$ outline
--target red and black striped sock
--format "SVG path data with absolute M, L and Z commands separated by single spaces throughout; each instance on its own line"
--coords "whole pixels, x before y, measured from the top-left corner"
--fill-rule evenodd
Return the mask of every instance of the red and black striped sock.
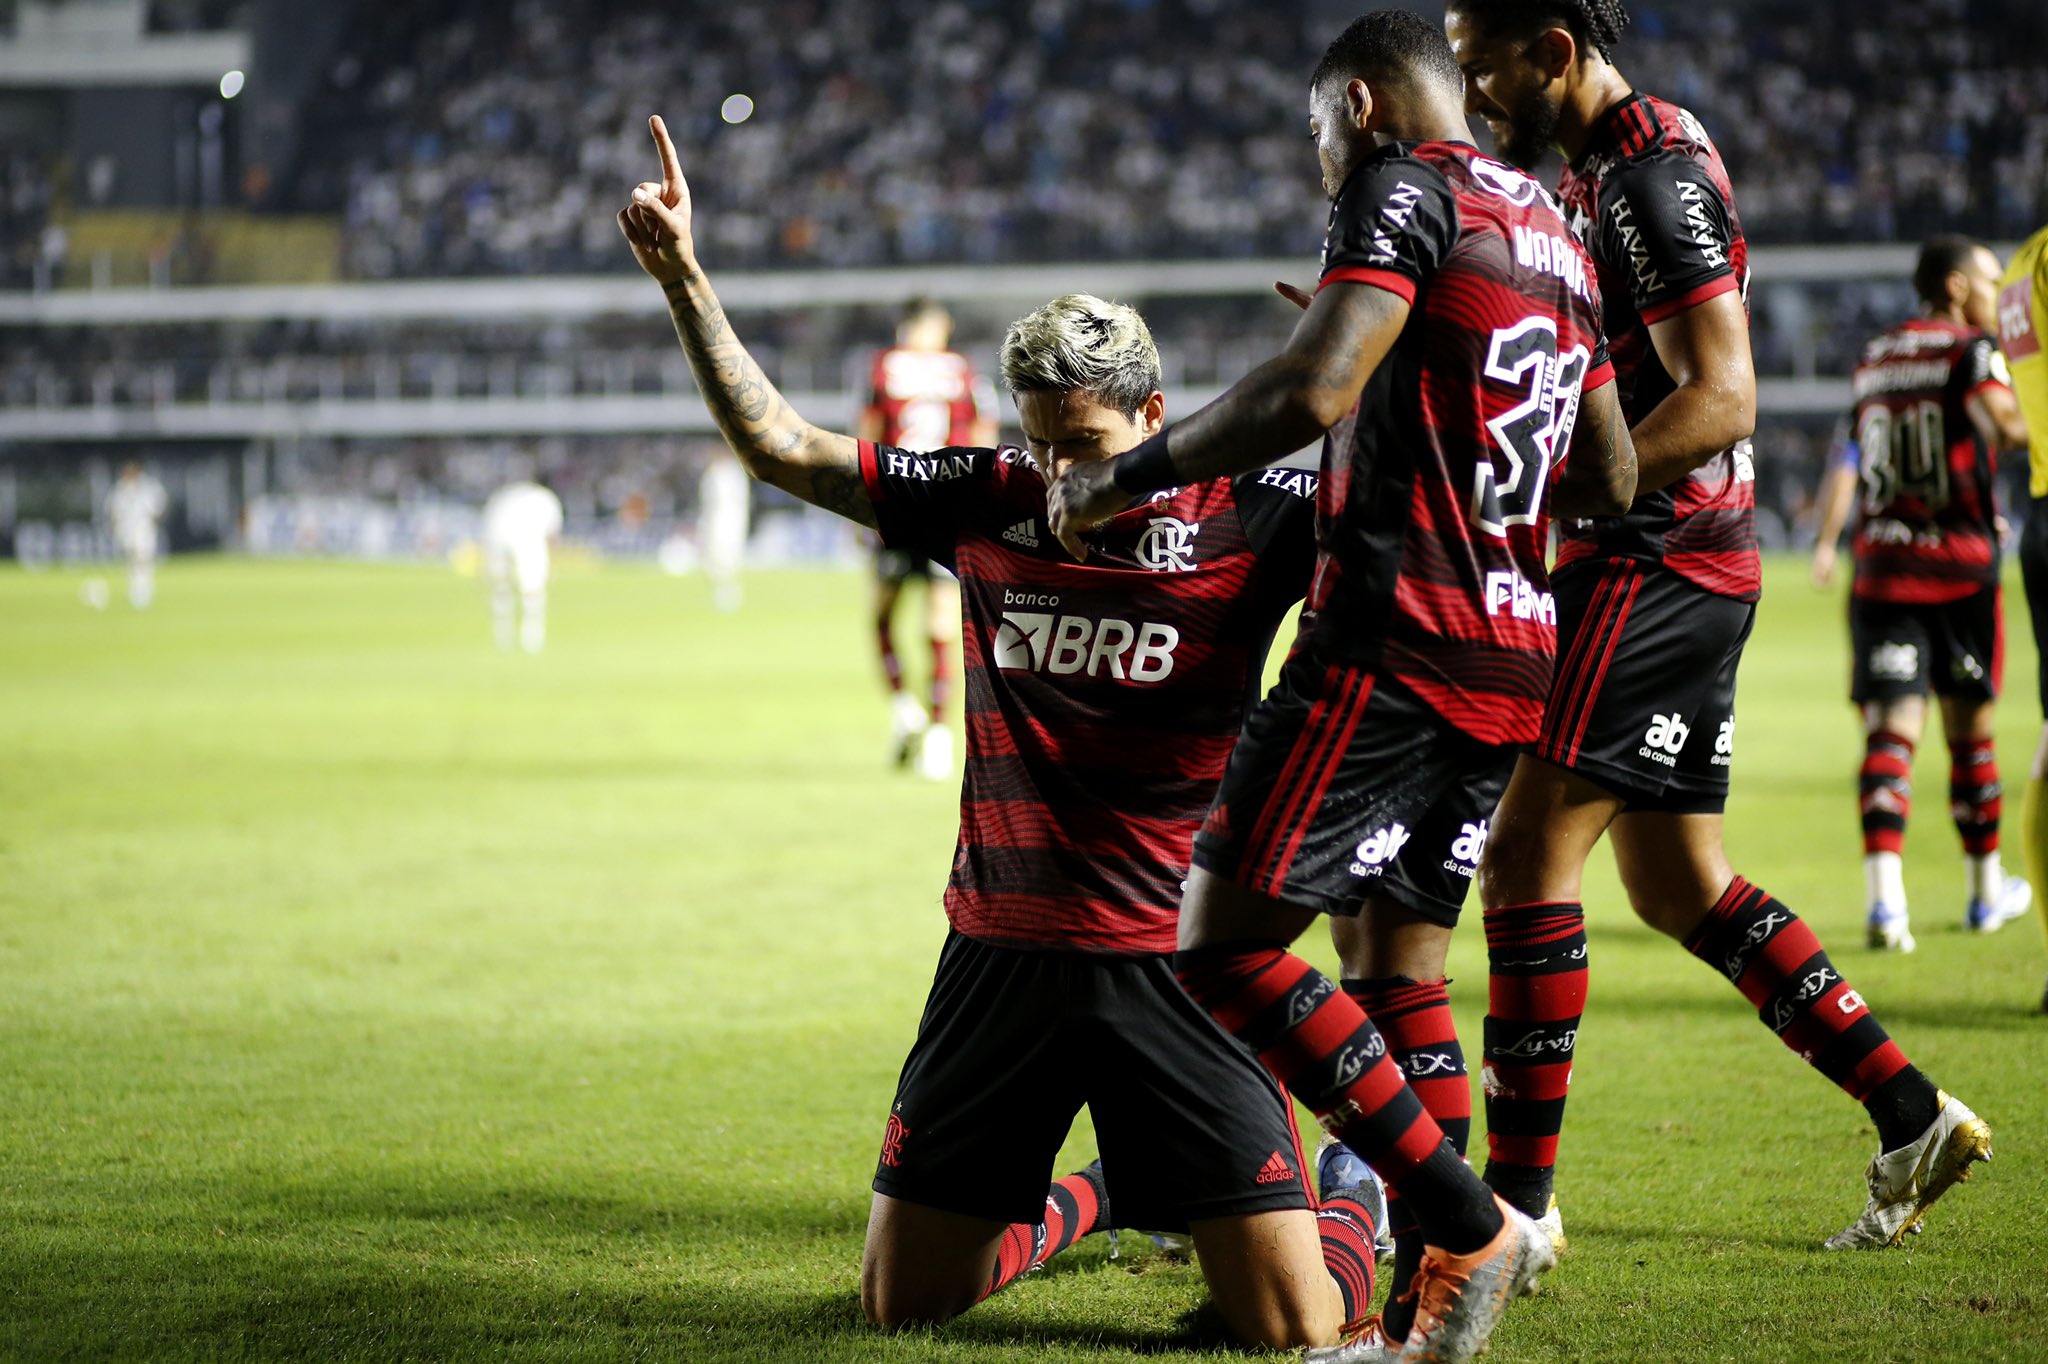
M 1891 1151 L 1915 1138 L 1937 1116 L 1936 1089 L 1909 1062 L 1856 992 L 1836 970 L 1815 935 L 1793 912 L 1738 875 L 1685 944 L 1690 952 L 1720 970 L 1759 1011 L 1759 1017 L 1789 1047 L 1866 1108 L 1877 1125 L 1882 1148 Z
M 1334 1197 L 1319 1206 L 1316 1216 L 1324 1263 L 1342 1298 L 1346 1325 L 1362 1321 L 1369 1314 L 1375 1279 L 1374 1245 L 1376 1233 L 1369 1211 L 1361 1204 L 1346 1197 Z
M 1993 741 L 1966 739 L 1963 743 L 1951 746 L 1951 767 L 1950 790 L 1951 812 L 1966 854 L 1976 857 L 1985 856 L 1999 848 L 1999 828 L 2002 811 L 2002 790 Z
M 1323 1122 L 1405 1198 L 1433 1243 L 1457 1255 L 1477 1249 L 1498 1233 L 1502 1219 L 1489 1191 L 1471 1172 L 1396 1067 L 1385 1040 L 1357 1004 L 1308 963 L 1276 944 L 1229 943 L 1177 953 L 1175 967 L 1182 984 L 1223 1026 L 1251 1048 L 1285 1088 L 1308 1104 Z
M 1468 1072 L 1449 1003 L 1447 979 L 1420 983 L 1404 976 L 1343 980 L 1343 989 L 1379 1027 L 1397 1066 L 1460 1157 L 1468 1150 L 1473 1105 Z M 1423 1237 L 1404 1200 L 1390 1189 L 1388 1196 L 1388 1222 L 1395 1242 L 1394 1283 L 1405 1286 L 1419 1267 L 1424 1249 Z M 1414 1303 L 1392 1299 L 1383 1309 L 1383 1320 L 1389 1340 L 1403 1340 L 1412 1324 Z
M 929 693 L 929 713 L 933 724 L 942 723 L 951 692 L 950 661 L 951 645 L 949 641 L 932 637 L 930 641 L 931 659 L 931 669 Z
M 1588 992 L 1588 958 L 1582 906 L 1571 902 L 1542 902 L 1490 910 L 1484 918 L 1489 957 L 1489 1011 L 1484 1024 L 1482 1085 L 1488 1124 L 1486 1182 L 1500 1195 L 1532 1217 L 1543 1217 L 1551 1195 L 1558 1142 L 1572 1073 L 1576 1039 Z
M 1867 734 L 1865 755 L 1859 777 L 1859 805 L 1865 854 L 1900 853 L 1911 806 L 1911 774 L 1915 743 L 1899 734 L 1881 730 Z
M 1034 1224 L 1015 1223 L 1007 1229 L 999 1245 L 997 1262 L 977 1302 L 987 1297 L 1092 1232 L 1106 1221 L 1108 1204 L 1100 1173 L 1092 1168 L 1056 1181 L 1049 1189 L 1044 1221 Z

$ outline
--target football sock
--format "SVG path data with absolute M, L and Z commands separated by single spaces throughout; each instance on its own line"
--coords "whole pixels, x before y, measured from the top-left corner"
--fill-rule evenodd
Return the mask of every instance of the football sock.
M 1456 1255 L 1478 1249 L 1497 1235 L 1503 1219 L 1486 1186 L 1472 1173 L 1396 1067 L 1385 1040 L 1357 1004 L 1308 963 L 1274 943 L 1233 942 L 1177 953 L 1174 966 L 1182 984 L 1220 1023 L 1254 1051 L 1285 1088 L 1306 1103 L 1332 1131 L 1400 1193 L 1433 1243 Z
M 931 658 L 931 670 L 929 700 L 929 707 L 932 723 L 937 724 L 943 720 L 946 704 L 950 697 L 951 682 L 949 669 L 950 641 L 934 638 L 930 640 Z
M 1993 741 L 1969 739 L 1951 747 L 1952 762 L 1950 784 L 1951 812 L 1966 855 L 1971 860 L 1973 898 L 1994 902 L 2003 889 L 2003 872 L 1997 861 L 2002 794 Z
M 1402 975 L 1382 978 L 1343 980 L 1342 987 L 1382 1032 L 1397 1067 L 1459 1155 L 1467 1152 L 1472 1113 L 1472 1099 L 1467 1068 L 1450 1009 L 1446 980 L 1418 982 Z M 1388 1220 L 1395 1244 L 1393 1283 L 1406 1286 L 1419 1268 L 1424 1249 L 1424 1238 L 1404 1199 L 1388 1190 Z M 1397 1293 L 1383 1308 L 1382 1319 L 1389 1340 L 1403 1340 L 1412 1324 L 1415 1302 L 1401 1302 Z
M 1484 916 L 1489 960 L 1489 1011 L 1484 1024 L 1483 1081 L 1488 1133 L 1487 1184 L 1533 1219 L 1544 1216 L 1552 1190 L 1556 1154 L 1572 1071 L 1576 1039 L 1588 992 L 1588 959 L 1582 905 L 1568 902 L 1545 902 L 1499 908 Z
M 1687 950 L 1722 972 L 1759 1011 L 1759 1017 L 1789 1047 L 1866 1108 L 1877 1125 L 1883 1149 L 1892 1150 L 1916 1137 L 1938 1110 L 1934 1087 L 1912 1067 L 1858 994 L 1836 971 L 1812 931 L 1785 906 L 1737 875 L 1686 943 Z
M 1914 741 L 1894 733 L 1881 730 L 1866 735 L 1866 751 L 1859 777 L 1859 802 L 1865 857 L 1881 853 L 1900 854 L 1911 805 L 1911 774 L 1914 751 Z
M 1013 1224 L 1006 1230 L 999 1245 L 997 1262 L 981 1295 L 982 1300 L 1108 1222 L 1108 1201 L 1099 1166 L 1092 1167 L 1057 1181 L 1050 1187 L 1043 1221 L 1036 1224 Z
M 2023 800 L 2023 843 L 2029 873 L 2035 884 L 2034 906 L 2044 939 L 2048 943 L 2048 891 L 2043 890 L 2044 877 L 2048 877 L 2048 788 L 2048 782 L 2040 778 L 2031 778 L 2026 785 Z
M 901 664 L 896 649 L 890 621 L 886 618 L 876 620 L 876 634 L 878 650 L 888 690 L 892 693 L 900 693 L 903 689 Z
M 1360 1322 L 1369 1314 L 1374 1285 L 1376 1231 L 1367 1208 L 1354 1200 L 1339 1196 L 1320 1204 L 1316 1216 L 1324 1263 L 1342 1298 L 1345 1324 Z
M 1863 860 L 1866 885 L 1866 903 L 1873 906 L 1881 904 L 1898 911 L 1905 911 L 1908 907 L 1903 877 L 1902 856 L 1895 852 L 1867 853 Z

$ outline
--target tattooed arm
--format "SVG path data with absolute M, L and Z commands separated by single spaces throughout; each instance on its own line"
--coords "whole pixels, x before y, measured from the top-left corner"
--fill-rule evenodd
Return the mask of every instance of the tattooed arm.
M 1637 460 L 1632 438 L 1620 409 L 1616 384 L 1606 383 L 1584 394 L 1570 448 L 1555 486 L 1553 509 L 1558 516 L 1577 518 L 1617 516 L 1627 512 L 1635 497 L 1638 479 Z
M 727 443 L 752 476 L 865 526 L 876 526 L 876 516 L 861 475 L 857 443 L 852 438 L 818 429 L 795 412 L 739 341 L 694 255 L 689 192 L 673 145 L 660 118 L 649 122 L 662 161 L 662 183 L 644 182 L 633 191 L 633 203 L 618 215 L 619 224 L 642 268 L 663 287 L 675 329 L 704 400 Z

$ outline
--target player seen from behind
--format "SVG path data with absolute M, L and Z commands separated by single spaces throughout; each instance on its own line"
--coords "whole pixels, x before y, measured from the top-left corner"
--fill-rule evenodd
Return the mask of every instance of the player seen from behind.
M 863 1310 L 883 1328 L 947 1320 L 1116 1215 L 1120 1224 L 1190 1229 L 1222 1318 L 1242 1341 L 1274 1347 L 1327 1344 L 1368 1310 L 1375 1225 L 1365 1202 L 1311 1197 L 1290 1106 L 1264 1070 L 1181 991 L 1171 970 L 1176 904 L 1190 846 L 1281 617 L 1308 585 L 1315 477 L 1299 471 L 1190 484 L 1129 511 L 1093 538 L 1087 565 L 1070 560 L 1047 526 L 1047 480 L 1136 445 L 1164 421 L 1156 350 L 1135 311 L 1080 294 L 1052 301 L 1010 328 L 1002 359 L 1030 451 L 961 447 L 920 454 L 818 430 L 791 409 L 735 337 L 693 252 L 689 193 L 664 127 L 653 121 L 664 181 L 640 186 L 619 221 L 641 266 L 661 284 L 698 385 L 728 442 L 754 476 L 880 533 L 885 544 L 952 565 L 966 590 L 967 743 L 960 837 L 945 901 L 950 926 L 931 996 L 886 1125 L 862 1269 Z M 1047 1187 L 1058 1148 L 1084 1102 L 1096 1124 L 1101 1165 Z
M 502 486 L 489 496 L 482 511 L 482 557 L 489 590 L 495 640 L 501 650 L 511 650 L 515 643 L 526 652 L 535 655 L 545 646 L 547 601 L 552 548 L 564 525 L 563 507 L 556 493 L 536 480 L 520 479 Z
M 957 582 L 947 569 L 915 551 L 881 544 L 875 549 L 873 627 L 891 703 L 892 746 L 897 762 L 936 780 L 952 776 L 952 735 L 943 722 L 952 678 L 951 655 L 960 638 L 960 596 Z M 991 447 L 996 437 L 993 390 L 964 355 L 950 348 L 953 320 L 935 300 L 918 297 L 906 304 L 897 327 L 896 344 L 876 354 L 870 373 L 868 402 L 861 416 L 858 436 L 874 444 L 921 453 L 947 447 Z M 915 580 L 923 586 L 930 669 L 927 705 L 906 690 L 894 637 L 894 616 L 905 587 Z
M 1491 1185 L 1531 1214 L 1551 1204 L 1553 1169 L 1587 983 L 1580 876 L 1596 842 L 1608 834 L 1631 905 L 1643 920 L 1728 977 L 1782 1041 L 1865 1106 L 1880 1134 L 1864 1214 L 1827 1243 L 1834 1248 L 1895 1244 L 1941 1194 L 1990 1151 L 1989 1127 L 1911 1066 L 1805 924 L 1782 903 L 1733 872 L 1723 851 L 1722 818 L 1734 749 L 1734 679 L 1760 590 L 1749 448 L 1756 399 L 1745 304 L 1746 248 L 1725 171 L 1704 129 L 1686 110 L 1634 90 L 1608 57 L 1627 19 L 1616 0 L 1450 0 L 1446 27 L 1467 80 L 1467 107 L 1487 122 L 1504 156 L 1531 168 L 1553 147 L 1566 158 L 1560 196 L 1599 268 L 1606 330 L 1639 462 L 1640 491 L 1628 516 L 1603 524 L 1565 524 L 1556 575 L 1560 655 L 1539 744 L 1522 759 L 1497 811 L 1480 875 L 1491 966 L 1484 1079 Z
M 1852 654 L 1851 700 L 1860 708 L 1866 744 L 1859 785 L 1870 945 L 1912 951 L 1902 861 L 1914 751 L 1922 733 L 1929 690 L 1938 698 L 1951 761 L 1950 806 L 1968 863 L 1967 929 L 1988 932 L 2025 913 L 2032 894 L 2025 878 L 2004 873 L 1999 850 L 2002 792 L 1995 755 L 1995 702 L 2002 684 L 2004 637 L 1995 453 L 2024 444 L 2025 430 L 2002 357 L 1988 329 L 1996 324 L 1998 262 L 1988 248 L 1966 237 L 1942 234 L 1924 243 L 1913 279 L 1924 310 L 1867 343 L 1855 375 L 1848 459 L 1832 468 L 1821 498 L 1824 513 L 1815 550 L 1814 577 L 1824 584 L 1851 504 L 1857 511 L 1849 618 Z
M 1309 115 L 1332 208 L 1319 287 L 1284 351 L 1201 411 L 1112 463 L 1074 466 L 1052 491 L 1057 528 L 1070 541 L 1144 494 L 1254 468 L 1324 436 L 1317 574 L 1303 631 L 1278 684 L 1249 718 L 1197 843 L 1180 919 L 1180 980 L 1396 1191 L 1417 1233 L 1397 1239 L 1396 1295 L 1388 1314 L 1335 1359 L 1467 1360 L 1482 1347 L 1506 1304 L 1554 1262 L 1550 1239 L 1530 1218 L 1495 1198 L 1461 1158 L 1462 1121 L 1434 1116 L 1403 1075 L 1451 1071 L 1430 1097 L 1446 1109 L 1466 1086 L 1444 989 L 1445 958 L 1490 815 L 1520 748 L 1536 738 L 1557 633 L 1544 560 L 1552 495 L 1560 515 L 1615 515 L 1630 505 L 1635 468 L 1601 343 L 1594 271 L 1549 198 L 1529 176 L 1477 152 L 1467 139 L 1460 75 L 1441 30 L 1404 10 L 1362 17 L 1331 45 L 1311 79 Z M 1358 986 L 1346 992 L 1285 948 L 1322 914 L 1356 918 L 1345 965 Z

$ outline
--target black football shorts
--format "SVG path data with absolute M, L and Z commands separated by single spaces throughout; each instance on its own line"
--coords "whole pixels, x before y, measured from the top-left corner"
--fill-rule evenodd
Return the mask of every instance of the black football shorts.
M 1734 701 L 1738 665 L 1754 622 L 1755 604 L 1716 595 L 1661 567 L 1622 558 L 1576 562 L 1552 578 L 1559 622 L 1558 661 L 1535 756 L 1575 772 L 1625 799 L 1630 810 L 1691 814 L 1719 813 L 1725 806 L 1734 745 Z
M 1938 696 L 1985 701 L 1995 699 L 2002 685 L 2004 645 L 2002 591 L 1995 585 L 1961 600 L 1938 604 L 1884 602 L 1852 597 L 1848 609 L 1853 658 L 1851 699 L 1859 704 L 1927 694 L 1930 689 Z
M 1446 928 L 1456 924 L 1481 855 L 1493 813 L 1517 757 L 1514 746 L 1481 743 L 1449 724 L 1394 678 L 1380 671 L 1325 659 L 1311 646 L 1290 657 L 1275 687 L 1250 714 L 1194 848 L 1195 865 L 1255 892 L 1330 914 L 1355 915 L 1369 897 L 1386 896 Z
M 1006 948 L 949 931 L 916 1040 L 902 1070 L 873 1183 L 875 1192 L 964 1215 L 1014 1223 L 1042 1221 L 1055 1158 L 1080 1107 L 1091 1111 L 1114 1225 L 1177 1232 L 1193 1220 L 1313 1207 L 1293 1106 L 1255 1057 L 1184 992 L 1165 956 L 1128 957 Z

